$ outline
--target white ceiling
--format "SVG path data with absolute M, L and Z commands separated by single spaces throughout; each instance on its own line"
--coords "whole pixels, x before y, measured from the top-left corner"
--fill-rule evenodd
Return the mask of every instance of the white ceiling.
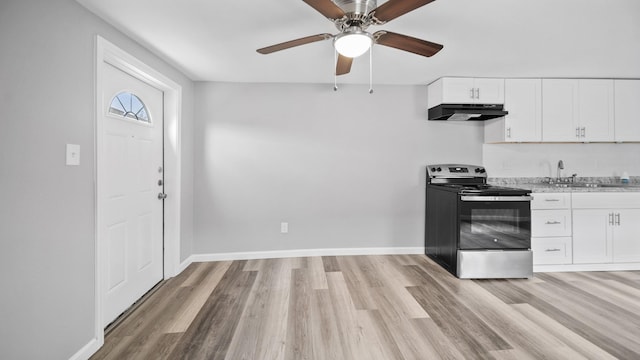
M 442 76 L 555 77 L 640 77 L 640 0 L 437 0 L 381 26 L 371 26 L 370 31 L 384 29 L 443 44 L 445 48 L 430 59 L 379 45 L 373 49 L 374 84 L 424 84 Z M 179 0 L 76 0 L 81 4 L 175 66 L 195 81 L 333 83 L 334 55 L 331 41 L 318 42 L 266 55 L 258 54 L 255 49 L 310 35 L 337 32 L 332 23 L 301 0 Z M 338 78 L 339 83 L 369 83 L 369 57 L 365 55 L 355 60 L 350 74 Z M 387 0 L 379 0 L 379 6 Z

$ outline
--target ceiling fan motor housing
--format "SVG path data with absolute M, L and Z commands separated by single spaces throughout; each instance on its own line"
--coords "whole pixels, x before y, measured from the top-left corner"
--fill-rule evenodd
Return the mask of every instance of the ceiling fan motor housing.
M 339 31 L 344 31 L 352 27 L 357 27 L 361 30 L 366 30 L 372 23 L 372 19 L 369 15 L 370 12 L 377 7 L 377 0 L 333 0 L 345 13 L 344 17 L 340 19 L 335 19 L 334 22 Z
M 332 0 L 346 13 L 352 13 L 361 15 L 365 15 L 377 7 L 377 0 Z

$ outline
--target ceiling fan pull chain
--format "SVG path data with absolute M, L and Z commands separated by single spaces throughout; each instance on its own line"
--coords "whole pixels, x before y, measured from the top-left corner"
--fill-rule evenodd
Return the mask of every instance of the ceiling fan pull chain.
M 333 65 L 334 71 L 334 86 L 333 90 L 336 91 L 338 90 L 337 83 L 337 74 L 335 68 L 336 63 L 337 65 L 337 50 L 334 49 L 334 67 Z
M 372 79 L 373 77 L 372 72 L 373 74 L 372 63 L 372 45 L 370 45 L 369 53 L 370 53 L 370 74 L 369 78 L 370 82 L 370 86 L 369 93 L 372 94 L 373 92 L 373 84 L 372 86 L 373 81 Z

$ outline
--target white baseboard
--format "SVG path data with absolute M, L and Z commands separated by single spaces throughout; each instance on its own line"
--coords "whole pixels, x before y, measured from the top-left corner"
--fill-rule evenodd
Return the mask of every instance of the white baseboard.
M 98 351 L 103 344 L 103 342 L 96 338 L 94 338 L 68 359 L 70 360 L 83 360 L 88 359 L 94 354 Z
M 289 250 L 269 251 L 247 252 L 220 253 L 202 254 L 193 254 L 181 264 L 180 271 L 184 270 L 187 266 L 193 262 L 225 261 L 234 260 L 267 259 L 278 258 L 304 257 L 323 256 L 372 255 L 389 255 L 412 254 L 424 254 L 424 247 L 388 247 L 384 248 L 345 248 L 323 249 L 307 249 Z
M 601 271 L 635 271 L 640 270 L 640 263 L 606 263 L 604 264 L 577 264 L 555 265 L 533 265 L 533 272 L 570 272 Z
M 191 256 L 190 256 L 179 264 L 176 274 L 176 276 L 186 269 L 193 261 L 192 259 L 193 255 Z

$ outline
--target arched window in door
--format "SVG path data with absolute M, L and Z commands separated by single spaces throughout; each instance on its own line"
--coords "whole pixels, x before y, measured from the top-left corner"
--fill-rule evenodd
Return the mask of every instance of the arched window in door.
M 151 121 L 146 107 L 140 98 L 131 92 L 121 92 L 112 99 L 109 109 L 109 113 L 131 119 L 143 122 L 150 123 Z

